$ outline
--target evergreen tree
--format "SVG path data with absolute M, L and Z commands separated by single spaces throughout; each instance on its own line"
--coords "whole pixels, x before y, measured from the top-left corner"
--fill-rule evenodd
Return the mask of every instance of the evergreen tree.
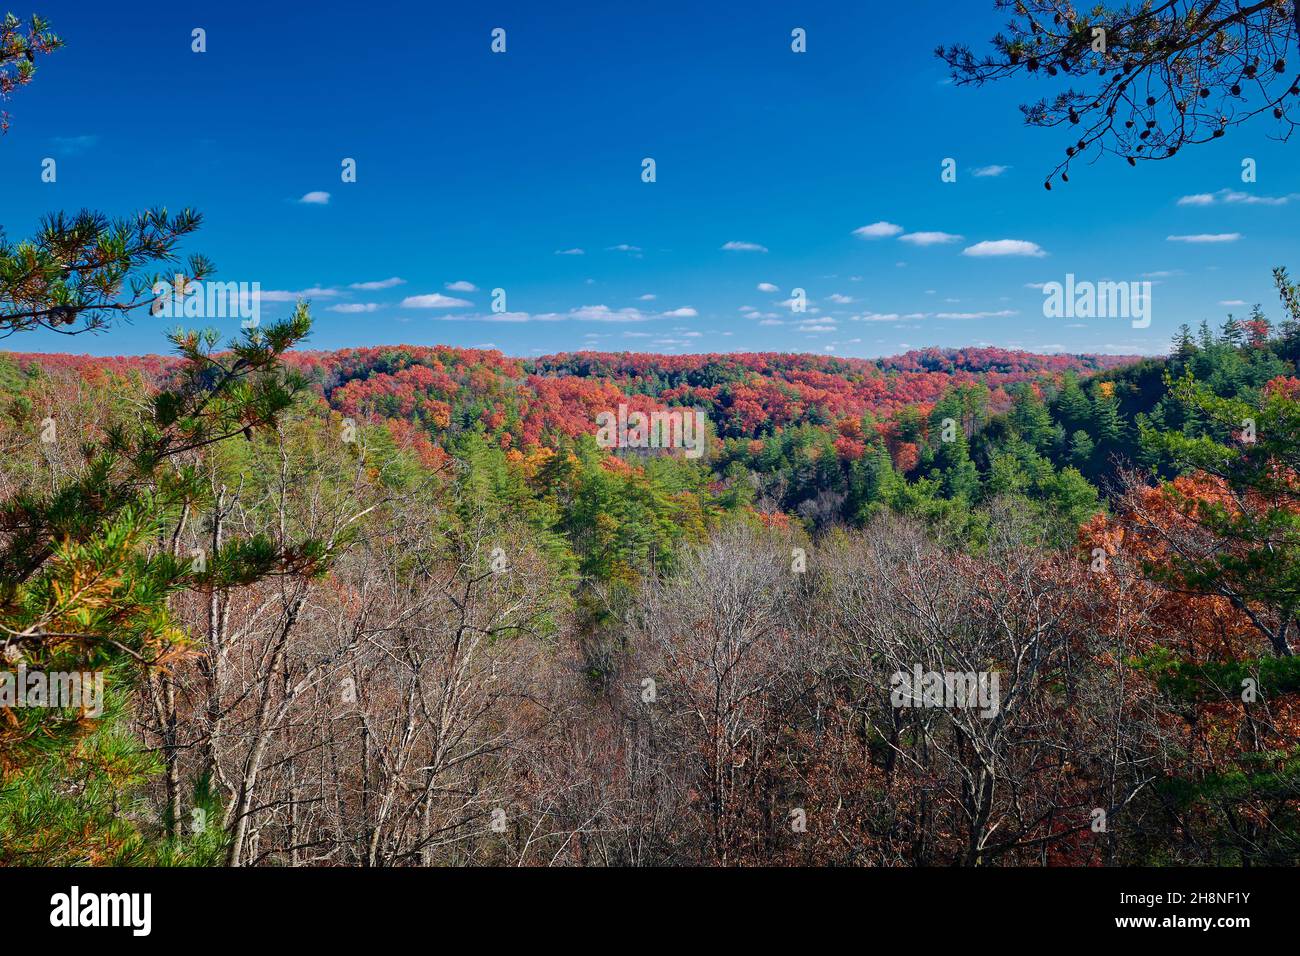
M 1091 433 L 1095 438 L 1096 443 L 1106 452 L 1114 451 L 1120 444 L 1123 436 L 1123 424 L 1120 414 L 1118 401 L 1099 386 L 1094 392 L 1091 419 Z
M 1241 346 L 1244 341 L 1244 334 L 1240 323 L 1237 322 L 1233 316 L 1229 314 L 1221 329 L 1220 341 L 1224 344 L 1235 348 Z
M 1055 430 L 1050 411 L 1032 387 L 1024 386 L 1016 397 L 1010 418 L 1017 431 L 1029 445 L 1041 453 L 1048 451 L 1055 440 Z
M 1215 342 L 1214 337 L 1207 320 L 1202 320 L 1198 328 L 1198 332 L 1199 346 L 1202 351 L 1207 351 L 1213 348 Z
M 978 470 L 970 457 L 966 435 L 959 428 L 951 441 L 940 441 L 936 454 L 936 464 L 942 476 L 942 488 L 946 497 L 973 502 L 978 498 L 980 490 L 980 480 Z
M 1055 416 L 1068 435 L 1075 431 L 1088 428 L 1093 416 L 1093 411 L 1089 402 L 1075 376 L 1068 376 L 1063 384 L 1054 406 Z
M 1070 439 L 1069 450 L 1069 458 L 1077 468 L 1088 468 L 1095 452 L 1095 444 L 1089 434 L 1081 429 L 1075 431 Z

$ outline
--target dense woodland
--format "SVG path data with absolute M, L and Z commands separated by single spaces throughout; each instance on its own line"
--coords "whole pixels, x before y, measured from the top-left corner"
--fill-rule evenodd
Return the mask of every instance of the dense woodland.
M 876 362 L 793 355 L 664 356 L 582 353 L 525 361 L 448 347 L 233 353 L 178 335 L 178 358 L 98 360 L 10 353 L 0 359 L 0 487 L 5 568 L 22 564 L 34 514 L 61 528 L 42 568 L 4 596 L 11 634 L 112 633 L 113 639 L 8 640 L 10 662 L 107 667 L 114 700 L 106 718 L 9 710 L 1 727 L 0 855 L 6 863 L 225 863 L 234 865 L 671 864 L 1294 864 L 1300 856 L 1296 657 L 1300 314 L 1297 288 L 1278 270 L 1282 313 L 1181 331 L 1167 359 L 1140 360 L 932 350 Z M 597 447 L 594 415 L 618 404 L 703 408 L 711 431 L 707 455 Z M 893 707 L 890 676 L 920 664 L 930 671 L 999 672 L 1002 707 L 993 718 L 974 710 Z M 272 424 L 237 415 L 218 442 L 199 423 L 240 361 L 264 377 L 243 384 L 279 409 Z M 58 513 L 79 496 L 120 497 L 118 517 Z M 177 427 L 190 439 L 140 458 Z
M 171 356 L 110 359 L 0 351 L 0 671 L 105 674 L 106 709 L 0 705 L 0 865 L 452 866 L 456 865 L 1251 866 L 1300 862 L 1300 289 L 1277 268 L 1275 310 L 1179 330 L 1167 357 L 1039 356 L 994 349 L 926 350 L 877 361 L 766 353 L 682 356 L 576 353 L 520 361 L 492 351 L 402 346 L 311 352 L 309 304 L 225 342 L 215 331 L 174 329 Z M 1022 120 L 1070 139 L 1044 185 L 1065 186 L 1074 160 L 1166 161 L 1252 121 L 1289 136 L 1300 85 L 1286 59 L 1300 25 L 1295 3 L 1099 5 L 1084 15 L 1062 0 L 997 1 L 1010 22 L 980 54 L 960 39 L 937 50 L 958 85 L 1064 77 L 1074 85 L 1022 106 Z M 203 216 L 154 208 L 125 216 L 59 211 L 0 238 L 0 341 L 21 350 L 23 332 L 100 333 L 152 307 L 158 277 L 176 278 L 177 297 L 216 269 L 202 254 L 180 255 Z M 623 404 L 635 410 L 700 409 L 707 421 L 707 454 L 601 446 L 596 417 Z M 42 18 L 0 17 L 0 107 L 22 91 L 64 43 Z M 913 671 L 997 676 L 996 707 L 900 703 L 895 681 Z

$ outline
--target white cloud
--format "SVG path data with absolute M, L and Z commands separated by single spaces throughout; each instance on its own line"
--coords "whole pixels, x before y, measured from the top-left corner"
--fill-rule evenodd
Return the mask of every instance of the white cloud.
M 1190 243 L 1217 243 L 1234 242 L 1241 238 L 1241 233 L 1224 233 L 1220 234 L 1168 235 L 1166 241 L 1172 241 Z
M 887 238 L 895 236 L 903 232 L 902 226 L 885 221 L 879 221 L 853 230 L 853 235 L 866 239 Z
M 585 250 L 576 247 L 564 250 L 556 250 L 554 254 L 559 255 L 585 255 Z
M 370 291 L 382 290 L 394 287 L 405 283 L 404 279 L 395 276 L 384 280 L 353 283 L 348 286 L 350 289 Z
M 1012 167 L 995 164 L 976 168 L 972 171 L 972 175 L 983 178 L 1000 176 Z
M 698 313 L 696 309 L 689 307 L 684 307 L 662 313 L 662 316 L 668 318 L 690 318 L 697 317 Z
M 472 305 L 469 301 L 447 296 L 437 293 L 409 296 L 403 299 L 400 307 L 407 308 L 425 309 L 465 307 Z
M 1300 198 L 1300 194 L 1293 193 L 1283 196 L 1262 196 L 1235 190 L 1224 189 L 1219 192 L 1219 196 L 1225 203 L 1255 205 L 1269 205 L 1274 206 L 1285 205 L 1294 199 Z
M 756 287 L 758 291 L 766 293 L 774 293 L 779 292 L 779 287 L 774 284 L 767 282 L 759 282 Z
M 1287 204 L 1294 199 L 1300 199 L 1300 194 L 1294 193 L 1281 196 L 1265 196 L 1226 188 L 1213 193 L 1195 194 L 1181 197 L 1177 204 L 1181 206 L 1208 206 L 1216 203 L 1278 206 Z
M 838 304 L 847 304 L 854 301 L 852 297 L 837 293 L 834 293 L 828 296 L 829 301 Z
M 350 314 L 375 312 L 380 306 L 376 303 L 340 303 L 328 307 L 327 311 Z
M 943 312 L 934 314 L 936 318 L 950 320 L 965 320 L 1012 316 L 1018 314 L 1016 311 L 1009 310 L 995 311 L 959 312 Z
M 342 293 L 337 289 L 317 287 L 295 291 L 289 290 L 263 290 L 258 293 L 258 297 L 261 302 L 295 302 L 300 299 L 322 298 L 337 297 Z
M 572 310 L 568 313 L 569 317 L 582 321 L 617 322 L 636 322 L 645 321 L 648 317 L 638 309 L 628 308 L 613 310 L 601 303 L 600 305 L 585 305 Z
M 1221 306 L 1238 306 L 1236 307 L 1246 306 L 1247 304 L 1244 300 L 1236 299 L 1232 299 L 1228 300 L 1223 300 L 1218 303 Z
M 652 301 L 658 297 L 654 294 L 647 293 L 639 297 L 639 301 Z
M 624 243 L 608 247 L 607 246 L 607 251 L 616 251 L 625 252 L 630 254 L 637 255 L 642 252 L 641 248 Z
M 329 192 L 321 191 L 310 191 L 302 196 L 298 201 L 301 204 L 316 204 L 323 205 L 329 203 L 331 196 Z
M 450 291 L 461 292 L 477 292 L 478 288 L 473 283 L 463 280 L 459 280 L 445 284 L 445 288 Z
M 785 324 L 782 320 L 769 318 L 763 320 L 758 323 L 761 326 L 780 326 Z
M 993 241 L 983 241 L 966 248 L 962 254 L 967 256 L 978 257 L 1023 256 L 1034 257 L 1043 257 L 1048 254 L 1035 243 L 1024 240 L 1005 239 Z
M 769 250 L 765 247 L 756 243 L 740 241 L 727 241 L 720 249 L 730 251 L 751 251 L 767 253 Z
M 918 246 L 926 246 L 951 243 L 961 240 L 962 236 L 939 231 L 924 231 L 920 232 L 910 233 L 899 236 L 899 240 Z

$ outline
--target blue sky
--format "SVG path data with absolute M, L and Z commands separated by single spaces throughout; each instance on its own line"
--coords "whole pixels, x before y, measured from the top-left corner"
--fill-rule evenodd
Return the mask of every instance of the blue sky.
M 43 212 L 91 207 L 116 215 L 155 204 L 202 210 L 207 222 L 184 248 L 213 258 L 221 281 L 259 282 L 266 300 L 312 299 L 315 348 L 405 343 L 495 347 L 516 356 L 583 349 L 683 352 L 775 350 L 872 357 L 924 346 L 992 345 L 1038 351 L 1163 352 L 1178 323 L 1219 322 L 1259 301 L 1277 318 L 1269 271 L 1278 264 L 1300 271 L 1300 147 L 1271 141 L 1268 119 L 1164 163 L 1075 165 L 1069 185 L 1041 186 L 1066 144 L 1062 133 L 1024 127 L 1017 106 L 1053 88 L 1014 83 L 977 89 L 953 87 L 932 50 L 943 42 L 983 44 L 1001 23 L 991 1 L 882 3 L 441 3 L 185 4 L 148 0 L 127 5 L 52 0 L 39 6 L 67 43 L 8 104 L 13 127 L 0 142 L 0 220 L 11 240 L 31 234 Z M 1151 326 L 1137 330 L 1125 319 L 1045 319 L 1040 285 L 1070 274 L 1084 280 L 1154 281 Z M 3 343 L 10 349 L 124 354 L 163 351 L 163 322 L 140 313 L 132 324 L 92 338 L 28 332 Z M 974 256 L 967 249 L 1003 239 L 1031 245 L 993 246 L 1042 254 Z M 784 303 L 796 286 L 807 290 L 808 311 L 797 315 Z M 854 232 L 879 222 L 902 230 L 872 239 Z M 40 182 L 43 158 L 58 160 L 57 183 Z M 507 315 L 491 313 L 491 289 L 506 290 Z M 1241 183 L 1242 158 L 1257 160 L 1258 182 Z M 792 28 L 807 30 L 807 53 L 790 51 Z M 506 29 L 506 54 L 489 50 L 494 27 Z M 191 52 L 193 28 L 207 30 L 207 53 Z M 642 158 L 655 158 L 657 182 L 641 182 Z M 343 158 L 357 160 L 357 182 L 341 182 Z M 291 301 L 265 301 L 263 317 L 287 313 Z M 957 182 L 942 182 L 941 162 L 956 159 Z M 1169 236 L 1238 236 L 1230 241 L 1187 242 Z M 233 335 L 238 320 L 212 322 Z

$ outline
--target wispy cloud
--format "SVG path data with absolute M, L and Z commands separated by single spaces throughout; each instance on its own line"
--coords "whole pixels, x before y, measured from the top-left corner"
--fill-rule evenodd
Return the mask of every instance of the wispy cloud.
M 856 229 L 851 234 L 866 239 L 889 238 L 898 235 L 903 232 L 903 227 L 899 225 L 885 221 L 879 221 Z
M 837 331 L 838 327 L 834 320 L 828 319 L 807 319 L 801 321 L 796 329 L 797 332 L 809 334 L 820 334 Z
M 964 249 L 962 255 L 974 257 L 1001 257 L 1010 256 L 1033 257 L 1043 257 L 1047 255 L 1046 251 L 1035 243 L 1025 240 L 1003 239 L 992 241 L 983 241 Z
M 920 320 L 928 317 L 928 313 L 918 312 L 904 314 L 868 312 L 850 317 L 854 321 L 879 322 L 895 322 Z
M 982 178 L 991 177 L 998 177 L 1008 171 L 1011 167 L 1004 165 L 997 165 L 996 164 L 975 168 L 972 172 L 973 176 Z
M 1167 235 L 1167 241 L 1190 243 L 1218 243 L 1235 242 L 1241 238 L 1241 233 L 1222 233 L 1218 234 Z
M 941 312 L 935 314 L 935 318 L 946 320 L 970 320 L 1013 316 L 1019 313 L 1013 310 L 1001 310 L 995 311 L 955 312 Z
M 349 314 L 368 313 L 376 311 L 380 306 L 376 303 L 338 303 L 327 308 L 326 311 Z
M 1300 199 L 1300 194 L 1293 193 L 1282 196 L 1265 196 L 1226 188 L 1213 193 L 1194 194 L 1181 197 L 1177 204 L 1181 206 L 1208 206 L 1218 204 L 1233 204 L 1278 206 L 1285 205 L 1296 199 Z
M 573 256 L 574 255 L 585 255 L 585 249 L 575 247 L 575 248 L 560 250 L 556 250 L 554 254 L 559 255 Z
M 395 276 L 384 280 L 371 281 L 354 283 L 350 284 L 348 288 L 356 290 L 375 291 L 388 289 L 405 283 L 404 279 Z
M 263 290 L 258 293 L 261 302 L 295 302 L 301 299 L 324 298 L 336 297 L 342 294 L 337 288 L 313 287 L 308 289 L 298 290 Z
M 324 205 L 330 203 L 331 193 L 324 191 L 312 191 L 303 195 L 297 202 L 301 204 Z
M 759 244 L 745 241 L 729 241 L 724 243 L 721 249 L 727 251 L 747 251 L 767 253 L 769 250 L 765 247 Z
M 407 297 L 402 300 L 401 307 L 411 309 L 433 309 L 467 307 L 473 305 L 469 301 L 462 299 L 446 296 L 439 293 L 427 294 Z
M 775 293 L 779 292 L 779 287 L 774 284 L 767 282 L 759 282 L 756 287 L 758 291 L 766 293 Z
M 953 243 L 961 240 L 963 236 L 939 231 L 920 231 L 922 232 L 907 233 L 899 236 L 899 240 L 918 246 L 927 246 Z
M 662 313 L 662 316 L 666 318 L 691 318 L 699 316 L 697 310 L 691 307 L 684 307 Z
M 580 321 L 626 323 L 646 321 L 650 316 L 638 309 L 629 307 L 615 310 L 603 304 L 585 305 L 572 309 L 566 313 L 545 313 L 532 316 L 535 321 L 555 321 L 569 319 Z
M 639 301 L 653 301 L 658 297 L 654 294 L 650 293 L 646 293 L 639 297 Z
M 458 280 L 444 284 L 445 288 L 450 291 L 470 293 L 478 291 L 478 287 L 472 283 L 465 280 Z

